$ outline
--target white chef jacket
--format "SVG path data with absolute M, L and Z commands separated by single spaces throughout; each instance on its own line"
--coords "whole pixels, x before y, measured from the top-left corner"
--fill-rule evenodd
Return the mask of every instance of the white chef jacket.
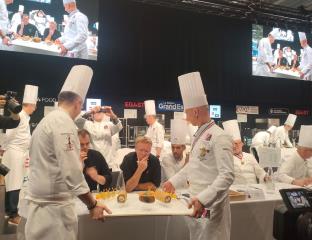
M 17 32 L 17 28 L 19 24 L 20 25 L 22 20 L 22 16 L 20 12 L 15 12 L 17 13 L 14 13 L 13 17 L 12 15 L 11 24 L 10 31 L 15 33 Z
M 66 112 L 60 108 L 58 108 L 46 116 L 39 124 L 33 133 L 30 148 L 30 154 L 31 158 L 29 176 L 29 183 L 28 187 L 31 200 L 37 201 L 48 200 L 55 201 L 55 199 L 59 199 L 62 201 L 66 201 L 74 196 L 78 196 L 89 192 L 89 189 L 80 168 L 80 144 L 75 123 Z
M 148 127 L 148 128 L 147 132 L 145 136 L 151 139 L 152 143 L 152 149 L 151 153 L 155 155 L 156 155 L 156 148 L 163 148 L 164 142 L 164 137 L 165 131 L 163 126 L 157 121 L 155 121 L 155 123 Z
M 209 240 L 226 240 L 230 239 L 231 220 L 228 196 L 228 190 L 234 179 L 234 167 L 232 151 L 233 146 L 231 137 L 224 133 L 226 132 L 212 122 L 205 124 L 199 128 L 195 135 L 189 162 L 185 167 L 169 180 L 175 188 L 180 188 L 188 179 L 190 186 L 189 190 L 192 196 L 196 196 L 203 205 L 210 210 L 210 219 L 189 219 L 189 224 L 191 240 L 205 240 L 209 236 Z
M 278 171 L 278 175 L 279 181 L 286 183 L 291 184 L 293 180 L 298 179 L 300 179 L 312 176 L 311 160 L 305 160 L 301 158 L 301 157 L 296 150 L 292 155 L 286 157 L 282 163 Z
M 301 57 L 301 62 L 299 68 L 304 75 L 304 79 L 307 80 L 312 80 L 312 49 L 308 44 L 303 50 L 303 55 Z
M 266 172 L 260 166 L 257 161 L 252 154 L 247 153 L 243 152 L 242 155 L 242 159 L 241 159 L 234 155 L 234 169 L 235 177 L 234 184 L 257 184 L 257 177 L 261 183 L 262 181 L 263 183 Z
M 259 41 L 258 48 L 258 53 L 257 62 L 261 64 L 270 63 L 270 64 L 274 64 L 273 50 L 272 49 L 271 44 L 269 40 L 269 38 L 263 38 Z
M 293 147 L 293 146 L 289 139 L 288 132 L 285 128 L 284 126 L 279 126 L 274 133 L 273 138 L 273 143 L 277 144 L 276 145 L 276 147 L 282 147 L 285 143 L 287 147 Z
M 69 18 L 64 30 L 64 34 L 59 39 L 64 46 L 69 52 L 69 56 L 71 56 L 79 58 L 83 58 L 87 59 L 88 57 L 87 41 L 88 37 L 88 20 L 87 16 L 82 13 L 78 10 L 77 10 L 75 11 L 74 11 L 69 14 Z
M 91 138 L 92 148 L 98 151 L 102 154 L 106 161 L 110 169 L 111 168 L 115 168 L 116 166 L 115 159 L 110 157 L 115 155 L 111 154 L 112 146 L 112 136 L 120 132 L 123 128 L 122 124 L 118 119 L 118 123 L 116 125 L 109 121 L 103 121 L 99 122 L 86 120 L 82 118 L 81 118 L 76 121 L 76 123 L 79 128 L 83 128 L 89 132 L 91 136 Z
M 9 21 L 7 7 L 5 1 L 6 0 L 0 0 L 0 29 L 3 34 L 7 34 Z
M 261 131 L 257 133 L 256 133 L 254 137 L 252 139 L 251 147 L 266 146 L 268 146 L 270 142 L 271 134 L 269 132 L 265 131 Z
M 164 171 L 165 177 L 167 179 L 171 178 L 183 168 L 185 164 L 186 156 L 185 152 L 183 152 L 183 156 L 181 160 L 179 161 L 176 160 L 173 155 L 171 151 L 170 153 L 168 153 L 163 156 L 161 164 Z

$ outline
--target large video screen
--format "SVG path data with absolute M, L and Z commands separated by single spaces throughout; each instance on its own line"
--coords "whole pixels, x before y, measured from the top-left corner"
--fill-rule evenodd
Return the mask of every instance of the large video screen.
M 5 5 L 4 3 L 0 5 L 1 10 L 0 13 L 0 33 L 2 37 L 6 36 L 0 43 L 0 50 L 40 54 L 72 58 L 76 58 L 92 60 L 97 60 L 98 48 L 98 34 L 99 24 L 98 22 L 99 0 L 77 0 L 64 5 L 62 0 L 14 0 L 12 4 Z
M 259 25 L 254 24 L 252 27 L 252 72 L 254 76 L 260 76 L 280 78 L 285 78 L 301 80 L 312 80 L 312 50 L 309 46 L 311 35 L 307 33 L 295 31 L 289 29 L 285 29 Z

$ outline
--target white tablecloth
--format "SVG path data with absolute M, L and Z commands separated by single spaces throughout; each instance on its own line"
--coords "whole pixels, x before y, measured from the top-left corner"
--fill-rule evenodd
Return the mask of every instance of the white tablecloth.
M 147 240 L 189 240 L 189 233 L 183 216 L 146 216 L 150 213 L 147 211 L 145 216 L 117 217 L 108 217 L 104 223 L 91 220 L 89 216 L 86 213 L 79 216 L 79 240 L 101 239 L 101 238 L 118 240 L 124 239 Z M 292 188 L 293 186 L 285 184 L 277 183 L 275 193 L 271 194 L 265 193 L 265 199 L 248 199 L 244 201 L 231 202 L 232 223 L 231 236 L 232 240 L 246 240 L 250 239 L 257 240 L 272 240 L 273 224 L 273 212 L 276 205 L 282 203 L 278 190 L 282 188 Z M 266 189 L 264 185 L 257 184 L 249 186 L 250 188 L 254 187 L 262 189 Z M 244 188 L 244 186 L 232 186 L 232 188 L 240 189 Z

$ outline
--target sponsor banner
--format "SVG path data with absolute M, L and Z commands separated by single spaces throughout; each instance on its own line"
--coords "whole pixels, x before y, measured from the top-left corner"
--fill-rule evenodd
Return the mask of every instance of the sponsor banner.
M 306 109 L 299 109 L 295 110 L 295 115 L 300 116 L 310 116 L 311 115 L 311 111 Z
M 57 102 L 57 98 L 49 97 L 38 97 L 38 101 L 37 99 L 38 102 L 48 103 L 52 103 Z
M 259 107 L 257 106 L 247 106 L 237 105 L 236 108 L 236 113 L 239 114 L 249 114 L 258 115 L 259 113 Z
M 157 111 L 162 112 L 166 112 L 170 111 L 175 112 L 183 112 L 184 110 L 183 103 L 180 101 L 157 101 L 157 105 L 156 107 Z
M 144 108 L 144 102 L 136 101 L 125 101 L 124 104 L 124 108 L 128 109 L 131 108 L 129 109 L 134 108 Z
M 270 108 L 269 110 L 269 114 L 276 115 L 288 115 L 289 113 L 289 109 L 287 108 Z

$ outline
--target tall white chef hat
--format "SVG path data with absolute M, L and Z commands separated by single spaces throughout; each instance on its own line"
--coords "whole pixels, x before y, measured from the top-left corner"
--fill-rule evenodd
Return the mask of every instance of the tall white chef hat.
M 279 35 L 279 28 L 274 28 L 269 34 L 276 39 Z
M 156 115 L 156 111 L 155 102 L 154 100 L 146 100 L 145 102 L 144 100 L 145 108 L 145 114 L 146 116 L 151 115 Z
M 18 10 L 18 12 L 24 12 L 24 6 L 23 5 L 19 5 Z
M 300 131 L 299 140 L 298 145 L 302 147 L 311 148 L 312 148 L 312 125 L 302 125 Z
M 171 144 L 186 144 L 187 128 L 187 123 L 185 120 L 179 119 L 172 119 L 171 122 Z
M 286 121 L 285 121 L 284 125 L 287 125 L 293 127 L 295 124 L 297 117 L 297 116 L 293 114 L 289 114 Z
M 207 97 L 206 96 L 203 85 L 201 77 L 199 72 L 192 72 L 194 73 L 189 73 L 178 77 L 178 78 L 180 89 L 181 94 L 184 106 L 184 109 L 188 109 L 198 107 L 204 106 L 208 105 Z
M 306 40 L 307 39 L 306 34 L 307 33 L 302 32 L 298 32 L 300 42 L 301 41 Z
M 224 129 L 226 133 L 230 135 L 230 137 L 231 135 L 234 141 L 239 140 L 241 140 L 241 136 L 239 127 L 238 122 L 237 120 L 228 120 L 230 121 L 226 121 L 222 123 Z
M 80 96 L 84 102 L 88 90 L 90 85 L 93 74 L 93 70 L 88 66 L 84 65 L 77 65 L 73 67 L 68 75 L 66 80 L 61 90 L 61 92 L 68 91 L 73 92 Z
M 72 2 L 76 3 L 76 0 L 63 0 L 63 4 L 74 3 Z
M 277 128 L 276 126 L 272 125 L 272 126 L 268 128 L 267 132 L 271 133 L 272 135 L 274 133 Z
M 37 102 L 38 96 L 38 86 L 29 85 L 25 85 L 23 101 L 23 103 L 34 104 L 38 103 Z

